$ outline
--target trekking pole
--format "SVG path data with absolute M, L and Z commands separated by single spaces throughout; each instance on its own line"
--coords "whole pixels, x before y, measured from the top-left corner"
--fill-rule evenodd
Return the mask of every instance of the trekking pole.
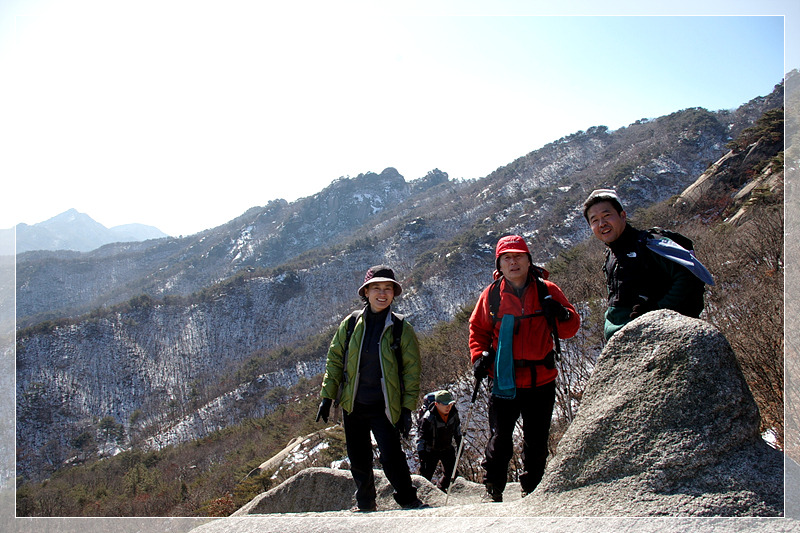
M 447 505 L 449 498 L 450 491 L 455 481 L 457 471 L 460 458 L 466 438 L 473 409 L 478 393 L 481 381 L 481 380 L 476 379 L 474 390 L 471 398 L 470 405 L 460 443 L 458 449 L 453 470 L 448 487 L 446 495 L 445 506 Z

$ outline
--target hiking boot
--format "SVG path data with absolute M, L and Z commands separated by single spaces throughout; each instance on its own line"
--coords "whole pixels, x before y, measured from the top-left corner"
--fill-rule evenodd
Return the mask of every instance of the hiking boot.
M 418 509 L 430 507 L 428 505 L 422 502 L 419 498 L 415 498 L 414 500 L 409 503 L 400 505 L 404 509 Z
M 401 508 L 406 509 L 415 509 L 429 507 L 425 504 L 417 497 L 416 488 L 408 494 L 409 499 L 401 499 L 398 494 L 394 492 L 393 497 L 395 501 Z
M 486 493 L 482 499 L 485 501 L 499 502 L 503 502 L 503 491 L 495 486 L 491 483 L 485 483 Z
M 375 512 L 377 509 L 376 503 L 373 502 L 371 505 L 361 506 L 357 505 L 351 508 L 349 512 L 358 513 Z

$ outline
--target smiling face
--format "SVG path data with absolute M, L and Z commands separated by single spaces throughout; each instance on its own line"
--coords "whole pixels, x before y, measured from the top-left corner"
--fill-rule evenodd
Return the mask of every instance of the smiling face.
M 606 244 L 610 244 L 617 240 L 624 230 L 626 225 L 626 215 L 625 211 L 618 212 L 612 203 L 608 201 L 603 201 L 595 204 L 590 207 L 587 212 L 587 219 L 590 227 L 593 233 L 598 239 Z
M 384 281 L 380 282 L 370 283 L 365 290 L 371 310 L 375 313 L 382 311 L 388 307 L 392 303 L 394 295 L 394 285 L 392 282 Z
M 527 254 L 516 252 L 509 252 L 501 255 L 498 262 L 500 271 L 507 281 L 511 282 L 514 286 L 519 288 L 523 286 L 526 282 L 530 265 L 530 261 Z

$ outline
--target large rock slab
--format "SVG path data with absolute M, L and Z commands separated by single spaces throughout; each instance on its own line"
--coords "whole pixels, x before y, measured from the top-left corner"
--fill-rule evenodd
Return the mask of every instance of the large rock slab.
M 708 323 L 662 309 L 635 320 L 612 337 L 599 358 L 576 417 L 559 444 L 559 448 L 534 496 L 543 514 L 592 515 L 751 516 L 781 516 L 783 511 L 783 453 L 768 447 L 759 434 L 759 412 L 725 336 Z

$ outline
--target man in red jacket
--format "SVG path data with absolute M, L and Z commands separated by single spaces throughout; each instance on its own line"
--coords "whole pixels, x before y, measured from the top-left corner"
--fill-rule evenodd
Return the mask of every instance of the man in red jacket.
M 574 337 L 580 326 L 580 317 L 558 286 L 547 280 L 548 271 L 534 265 L 527 245 L 522 237 L 510 234 L 497 242 L 495 281 L 481 293 L 470 319 L 470 349 L 476 380 L 480 381 L 488 375 L 491 394 L 488 405 L 490 433 L 482 465 L 485 469 L 484 482 L 491 501 L 501 501 L 507 480 L 508 466 L 513 454 L 513 434 L 517 420 L 522 416 L 523 434 L 522 462 L 524 470 L 519 479 L 523 496 L 533 491 L 543 477 L 548 451 L 549 430 L 555 401 L 556 355 L 554 339 Z

